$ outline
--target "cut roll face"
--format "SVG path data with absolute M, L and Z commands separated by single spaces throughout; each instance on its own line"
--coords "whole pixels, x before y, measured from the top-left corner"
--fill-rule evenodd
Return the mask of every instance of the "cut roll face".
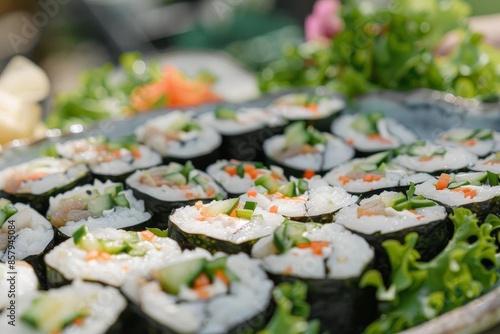
M 473 129 L 457 128 L 445 132 L 439 135 L 437 142 L 439 144 L 451 147 L 459 147 L 464 149 L 469 152 L 478 156 L 483 157 L 491 153 L 497 145 L 500 145 L 500 133 L 487 129 Z

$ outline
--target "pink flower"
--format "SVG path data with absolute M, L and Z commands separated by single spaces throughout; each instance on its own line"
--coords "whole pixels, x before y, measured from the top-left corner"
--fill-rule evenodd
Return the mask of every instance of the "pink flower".
M 312 13 L 305 19 L 305 34 L 307 40 L 319 40 L 330 39 L 339 33 L 343 27 L 343 22 L 338 14 L 341 4 L 339 0 L 318 0 L 315 4 Z

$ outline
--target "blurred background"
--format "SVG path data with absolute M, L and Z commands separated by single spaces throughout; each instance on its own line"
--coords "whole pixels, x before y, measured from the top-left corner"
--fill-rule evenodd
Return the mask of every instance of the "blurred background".
M 223 50 L 234 56 L 244 66 L 253 71 L 258 71 L 271 61 L 280 57 L 283 46 L 300 43 L 304 39 L 303 26 L 305 18 L 312 10 L 315 0 L 189 0 L 181 1 L 159 0 L 38 0 L 29 1 L 1 0 L 0 5 L 0 31 L 12 33 L 2 40 L 0 46 L 0 70 L 14 54 L 23 54 L 42 66 L 49 74 L 53 91 L 72 90 L 77 84 L 78 73 L 83 69 L 100 65 L 108 61 L 116 63 L 122 53 L 128 51 L 138 51 L 146 55 L 154 55 L 168 50 L 183 49 L 210 49 Z M 500 0 L 468 0 L 473 16 L 500 12 Z

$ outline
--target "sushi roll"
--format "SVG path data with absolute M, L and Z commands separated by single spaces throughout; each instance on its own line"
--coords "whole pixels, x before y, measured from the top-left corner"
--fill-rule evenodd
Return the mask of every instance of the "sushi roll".
M 274 114 L 290 122 L 295 121 L 304 121 L 309 124 L 322 131 L 329 131 L 332 122 L 345 107 L 345 100 L 339 96 L 320 95 L 313 92 L 308 93 L 293 93 L 282 96 L 276 99 L 268 108 Z
M 255 181 L 256 186 L 247 191 L 246 193 L 240 196 L 240 200 L 246 202 L 255 202 L 260 207 L 271 212 L 275 212 L 285 217 L 298 221 L 306 222 L 331 223 L 336 212 L 342 208 L 357 202 L 358 197 L 349 194 L 341 187 L 332 187 L 325 181 L 317 177 L 308 180 L 292 178 L 291 182 L 281 185 L 270 175 L 264 175 Z
M 45 275 L 46 271 L 43 259 L 44 255 L 54 246 L 54 229 L 48 220 L 36 211 L 27 205 L 20 203 L 13 204 L 9 201 L 5 199 L 0 199 L 0 261 L 6 263 L 15 260 L 23 260 L 29 263 L 35 269 L 43 289 L 46 285 Z
M 373 113 L 341 116 L 332 123 L 331 130 L 333 133 L 343 139 L 350 145 L 355 148 L 360 156 L 364 156 L 378 152 L 396 148 L 402 145 L 406 145 L 410 144 L 418 139 L 417 135 L 406 126 L 391 118 L 385 118 L 383 113 L 379 112 Z
M 173 263 L 129 276 L 122 289 L 123 293 L 130 299 L 133 310 L 143 319 L 143 333 L 255 333 L 266 325 L 273 285 L 272 281 L 267 278 L 258 261 L 245 254 L 229 255 L 218 253 L 213 257 L 207 252 L 198 249 L 192 252 L 186 251 Z
M 226 106 L 219 106 L 212 112 L 200 114 L 199 119 L 202 123 L 212 125 L 222 136 L 221 157 L 242 160 L 254 160 L 258 161 L 264 159 L 262 147 L 263 142 L 274 135 L 282 132 L 286 122 L 266 109 L 260 108 L 242 108 L 236 109 Z
M 176 209 L 169 217 L 168 236 L 177 241 L 182 248 L 192 249 L 199 247 L 206 249 L 212 253 L 220 251 L 229 254 L 235 254 L 239 252 L 250 253 L 251 247 L 258 239 L 271 234 L 284 221 L 284 217 L 256 206 L 255 202 L 244 202 L 237 198 L 220 201 L 214 201 L 205 205 L 200 201 L 191 206 Z
M 73 140 L 63 143 L 57 143 L 55 149 L 60 156 L 74 161 L 78 163 L 82 163 L 87 165 L 94 176 L 104 181 L 108 179 L 115 182 L 122 182 L 133 172 L 138 169 L 148 168 L 161 164 L 162 160 L 161 156 L 150 148 L 144 145 L 139 145 L 134 135 L 112 140 L 104 136 L 93 137 L 82 139 Z
M 275 136 L 269 139 L 264 142 L 264 150 L 269 164 L 283 167 L 286 175 L 292 175 L 296 177 L 300 177 L 304 176 L 304 172 L 310 170 L 318 174 L 323 174 L 338 165 L 351 159 L 354 155 L 354 150 L 341 140 L 328 133 L 319 131 L 309 126 L 307 128 L 304 122 L 296 122 L 286 127 L 284 135 Z
M 244 193 L 252 187 L 256 179 L 263 175 L 271 175 L 280 183 L 284 183 L 287 181 L 282 168 L 275 166 L 271 166 L 269 169 L 259 162 L 255 162 L 232 160 L 220 160 L 211 165 L 207 169 L 207 173 L 223 188 L 228 195 L 228 197 L 237 197 Z
M 452 174 L 442 173 L 439 178 L 430 180 L 416 186 L 415 193 L 441 203 L 451 209 L 459 207 L 465 207 L 477 215 L 480 222 L 490 213 L 500 216 L 500 189 L 499 174 L 488 171 L 486 172 L 475 172 Z
M 136 199 L 131 190 L 124 190 L 122 183 L 114 183 L 108 180 L 104 183 L 96 179 L 93 184 L 82 186 L 50 198 L 50 206 L 47 213 L 47 218 L 58 231 L 58 238 L 64 240 L 69 237 L 84 224 L 91 230 L 99 228 L 110 227 L 138 230 L 144 229 L 149 222 L 151 214 L 145 210 L 144 201 Z
M 132 190 L 136 198 L 144 200 L 147 210 L 153 214 L 152 221 L 154 225 L 164 228 L 167 226 L 168 218 L 173 209 L 187 205 L 191 205 L 198 201 L 208 202 L 220 197 L 224 197 L 224 192 L 210 176 L 203 172 L 194 168 L 190 162 L 183 165 L 176 163 L 171 163 L 166 166 L 161 166 L 135 172 L 126 181 L 127 187 Z
M 0 196 L 15 202 L 29 203 L 31 207 L 44 215 L 47 210 L 50 197 L 74 188 L 75 186 L 87 183 L 89 179 L 89 172 L 86 166 L 80 164 L 76 164 L 66 159 L 46 158 L 38 158 L 25 163 L 4 169 L 0 173 Z
M 126 329 L 122 327 L 123 318 L 120 316 L 126 307 L 126 300 L 116 288 L 103 286 L 99 284 L 76 281 L 71 285 L 47 291 L 35 291 L 18 299 L 16 305 L 16 313 L 18 317 L 15 322 L 16 326 L 12 326 L 6 321 L 1 321 L 0 326 L 0 333 L 19 334 L 30 333 L 35 334 L 50 333 L 71 334 L 87 334 L 121 333 Z M 1 314 L 2 320 L 8 316 L 5 312 Z
M 0 263 L 0 313 L 10 306 L 9 294 L 9 290 L 14 290 L 10 288 L 13 283 L 15 284 L 15 292 L 17 299 L 23 298 L 26 295 L 38 290 L 39 286 L 39 282 L 34 270 L 31 265 L 24 261 L 15 261 L 14 264 Z M 14 276 L 14 280 L 10 279 Z
M 439 135 L 437 141 L 439 144 L 451 147 L 460 147 L 471 153 L 472 153 L 480 157 L 483 157 L 489 154 L 494 150 L 495 146 L 500 144 L 500 133 L 496 133 L 492 130 L 488 129 L 473 129 L 457 128 L 445 132 Z
M 307 285 L 308 291 L 307 300 L 311 306 L 310 318 L 321 320 L 322 329 L 332 333 L 356 333 L 360 331 L 374 319 L 376 306 L 374 291 L 359 288 L 359 282 L 363 273 L 373 265 L 374 251 L 364 239 L 346 230 L 343 226 L 336 224 L 328 224 L 302 223 L 291 221 L 287 221 L 276 230 L 273 235 L 261 239 L 252 247 L 252 256 L 261 259 L 264 268 L 276 284 L 287 281 L 303 280 Z
M 122 285 L 128 275 L 135 270 L 145 270 L 161 263 L 165 263 L 176 258 L 181 252 L 177 243 L 169 238 L 157 236 L 148 230 L 140 231 L 128 231 L 112 228 L 97 229 L 91 232 L 85 225 L 74 232 L 72 237 L 56 247 L 46 255 L 45 260 L 47 267 L 49 286 L 54 287 L 65 285 L 71 281 L 78 279 L 97 282 L 118 287 Z
M 350 193 L 359 195 L 370 196 L 374 194 L 378 194 L 385 190 L 405 190 L 412 182 L 416 184 L 434 178 L 426 173 L 417 173 L 390 162 L 391 151 L 385 151 L 363 158 L 354 159 L 339 166 L 334 168 L 325 175 L 323 179 L 333 186 L 339 186 L 344 188 Z
M 176 162 L 183 164 L 190 160 L 197 168 L 204 169 L 210 164 L 215 162 L 219 155 L 219 151 L 222 141 L 220 134 L 210 126 L 192 118 L 184 112 L 178 111 L 172 111 L 162 116 L 149 120 L 143 125 L 136 129 L 135 133 L 139 141 L 147 145 L 161 154 L 165 163 Z
M 381 242 L 386 240 L 393 239 L 403 242 L 405 235 L 411 232 L 417 232 L 419 237 L 416 247 L 420 254 L 423 261 L 428 261 L 444 249 L 450 239 L 450 226 L 447 220 L 447 213 L 445 207 L 439 205 L 435 202 L 422 196 L 414 196 L 415 188 L 412 184 L 406 194 L 399 192 L 390 192 L 386 191 L 362 200 L 357 204 L 341 209 L 335 217 L 335 223 L 342 225 L 351 231 L 363 237 L 375 249 L 375 267 L 387 278 L 390 274 L 389 260 Z
M 473 165 L 469 167 L 470 170 L 475 171 L 489 171 L 495 173 L 500 174 L 500 151 L 493 153 L 483 159 L 478 159 Z
M 391 161 L 404 167 L 417 172 L 434 173 L 438 174 L 444 171 L 456 171 L 464 169 L 474 164 L 477 160 L 477 156 L 459 147 L 453 148 L 434 144 L 430 142 L 419 141 L 412 144 L 398 148 L 395 152 L 395 158 Z

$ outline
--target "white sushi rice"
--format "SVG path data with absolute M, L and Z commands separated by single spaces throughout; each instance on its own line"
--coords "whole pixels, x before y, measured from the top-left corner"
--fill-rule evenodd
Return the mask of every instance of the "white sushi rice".
M 82 323 L 78 325 L 70 325 L 60 332 L 62 334 L 95 334 L 106 333 L 109 328 L 116 322 L 120 315 L 125 309 L 127 304 L 125 299 L 116 288 L 93 283 L 83 282 L 78 280 L 69 285 L 56 289 L 52 289 L 47 292 L 36 291 L 19 298 L 16 303 L 16 315 L 18 316 L 15 327 L 8 324 L 7 310 L 1 314 L 0 333 L 19 334 L 39 334 L 40 332 L 18 318 L 30 307 L 32 300 L 46 293 L 51 296 L 80 301 L 88 307 L 89 314 L 84 318 Z M 55 308 L 53 312 L 58 312 Z
M 393 119 L 389 118 L 382 118 L 377 123 L 377 131 L 384 140 L 370 140 L 367 135 L 352 128 L 352 124 L 355 120 L 357 116 L 355 115 L 344 115 L 333 121 L 330 130 L 336 135 L 340 137 L 350 144 L 359 151 L 368 152 L 373 152 L 396 148 L 402 145 L 409 144 L 419 139 L 418 136 L 411 130 L 404 125 Z
M 499 174 L 500 172 L 500 151 L 491 154 L 483 159 L 479 159 L 471 166 L 468 168 L 474 171 L 488 171 Z
M 472 153 L 480 157 L 484 157 L 493 151 L 496 145 L 500 144 L 500 133 L 494 132 L 493 139 L 485 139 L 481 140 L 477 139 L 473 141 L 467 140 L 452 140 L 452 138 L 465 138 L 470 135 L 473 129 L 460 128 L 456 128 L 451 130 L 441 133 L 436 141 L 438 144 L 451 147 L 460 147 L 471 153 Z
M 154 166 L 161 164 L 162 160 L 161 156 L 158 153 L 143 145 L 141 145 L 137 148 L 140 154 L 140 159 L 135 158 L 130 154 L 122 156 L 122 158 L 116 159 L 109 162 L 103 162 L 98 164 L 94 164 L 89 167 L 92 173 L 96 174 L 116 176 L 132 172 L 138 169 L 148 168 Z
M 327 141 L 326 144 L 320 144 L 314 145 L 318 152 L 314 153 L 298 154 L 294 156 L 283 159 L 278 159 L 279 154 L 285 146 L 286 139 L 284 135 L 274 136 L 264 142 L 263 146 L 265 154 L 272 159 L 286 166 L 301 170 L 311 169 L 318 172 L 321 171 L 328 170 L 338 165 L 351 159 L 354 155 L 354 150 L 337 137 L 327 133 L 323 133 L 326 137 Z
M 225 333 L 236 326 L 250 319 L 254 316 L 265 311 L 270 301 L 273 284 L 261 268 L 258 260 L 249 258 L 247 254 L 242 253 L 235 255 L 229 255 L 227 261 L 227 268 L 237 275 L 239 280 L 232 281 L 227 293 L 221 294 L 207 300 L 179 303 L 179 296 L 170 295 L 162 291 L 158 281 L 147 281 L 144 272 L 129 277 L 123 287 L 123 291 L 135 304 L 140 305 L 145 313 L 159 323 L 169 328 L 175 332 L 184 333 Z M 184 252 L 182 256 L 178 257 L 176 262 L 183 262 L 194 257 L 191 254 Z M 211 258 L 208 253 L 200 252 L 197 257 Z M 214 257 L 222 256 L 222 253 L 217 253 Z
M 386 234 L 402 230 L 408 228 L 427 224 L 436 221 L 446 219 L 446 211 L 444 207 L 438 205 L 430 207 L 418 208 L 414 214 L 407 210 L 397 211 L 392 208 L 385 208 L 385 215 L 375 215 L 358 217 L 358 207 L 370 202 L 379 201 L 379 197 L 397 193 L 384 191 L 379 195 L 375 195 L 369 198 L 363 200 L 358 204 L 347 207 L 340 210 L 335 217 L 335 223 L 340 224 L 352 231 L 370 235 L 378 233 Z
M 192 194 L 192 198 L 188 199 L 199 198 L 211 198 L 215 195 L 209 196 L 201 185 L 191 183 L 189 188 L 170 187 L 166 185 L 158 186 L 150 186 L 139 181 L 144 173 L 167 169 L 168 168 L 165 166 L 154 167 L 147 170 L 143 170 L 137 171 L 127 178 L 126 183 L 129 188 L 132 188 L 158 199 L 161 200 L 173 202 L 178 201 L 184 201 L 188 200 L 186 193 Z M 189 178 L 191 179 L 197 175 L 201 175 L 210 181 L 206 186 L 215 189 L 215 193 L 225 194 L 224 190 L 207 174 L 197 169 L 190 172 Z
M 251 240 L 256 239 L 272 234 L 277 227 L 284 221 L 284 217 L 278 214 L 271 213 L 259 207 L 254 210 L 254 214 L 250 220 L 242 218 L 234 217 L 224 214 L 220 214 L 213 216 L 204 217 L 195 206 L 187 206 L 176 210 L 172 213 L 169 219 L 183 231 L 190 234 L 201 234 L 216 239 L 230 242 L 236 244 L 240 244 Z M 217 201 L 214 201 L 204 206 L 209 206 Z
M 308 189 L 305 193 L 292 198 L 273 195 L 261 192 L 260 187 L 253 188 L 257 191 L 257 196 L 250 196 L 246 193 L 240 196 L 240 202 L 252 201 L 257 202 L 258 206 L 268 211 L 272 206 L 277 206 L 277 213 L 289 217 L 296 217 L 313 216 L 332 213 L 346 206 L 353 204 L 358 200 L 357 196 L 348 194 L 346 190 L 341 187 L 333 187 L 319 177 L 314 177 L 316 178 L 307 180 L 308 184 Z
M 266 109 L 260 108 L 241 108 L 236 111 L 236 120 L 226 119 L 217 119 L 214 112 L 208 113 L 204 113 L 199 116 L 199 119 L 202 123 L 210 125 L 223 135 L 236 135 L 250 132 L 269 127 L 275 127 L 284 125 L 285 121 L 278 116 L 273 114 Z
M 179 132 L 179 136 L 181 140 L 169 139 L 168 134 L 172 132 L 171 128 L 182 122 L 189 121 L 193 121 L 185 112 L 179 111 L 172 111 L 162 116 L 154 118 L 148 121 L 142 126 L 138 127 L 135 132 L 137 139 L 158 152 L 163 156 L 169 157 L 186 159 L 210 153 L 220 146 L 222 139 L 219 133 L 209 126 L 200 122 L 195 122 L 201 127 L 200 131 Z
M 168 263 L 174 260 L 180 255 L 181 251 L 179 245 L 174 240 L 167 238 L 154 237 L 152 241 L 154 248 L 149 249 L 144 256 L 134 256 L 124 253 L 112 255 L 110 261 L 92 260 L 86 261 L 87 251 L 75 245 L 73 238 L 68 239 L 56 247 L 45 256 L 45 263 L 60 272 L 66 279 L 73 280 L 78 279 L 95 281 L 118 287 L 122 285 L 126 278 L 135 271 L 143 272 L 162 263 Z M 96 229 L 91 232 L 96 238 L 109 239 L 117 240 L 122 238 L 126 231 L 113 228 Z
M 447 188 L 438 191 L 435 186 L 437 179 L 432 179 L 416 186 L 415 194 L 424 196 L 425 197 L 453 207 L 455 207 L 467 204 L 486 201 L 498 196 L 500 196 L 500 186 L 491 186 L 487 185 L 477 186 L 470 185 L 462 186 L 464 188 L 469 188 L 475 190 L 476 194 L 473 198 L 469 197 L 465 197 L 464 193 L 460 191 L 453 191 Z M 459 173 L 455 175 L 455 180 L 458 182 L 470 181 L 478 178 L 485 173 L 481 172 L 473 172 L 471 173 Z
M 18 299 L 22 298 L 26 295 L 38 289 L 39 285 L 38 279 L 31 265 L 23 261 L 16 261 L 12 269 L 7 263 L 0 263 L 0 311 L 8 307 L 12 298 L 9 298 L 9 290 L 14 292 Z M 14 282 L 15 289 L 11 289 L 11 283 Z M 13 275 L 15 277 L 13 281 L 11 279 Z M 11 274 L 10 273 L 15 271 L 15 275 Z M 2 322 L 5 320 L 2 317 Z M 8 332 L 2 332 L 3 333 L 10 333 Z
M 308 223 L 308 231 L 302 235 L 312 241 L 321 241 L 328 242 L 330 246 L 322 248 L 322 254 L 318 255 L 314 254 L 311 248 L 302 248 L 294 247 L 288 251 L 282 254 L 276 254 L 273 243 L 273 236 L 269 236 L 261 239 L 252 247 L 252 256 L 260 258 L 266 271 L 276 274 L 284 274 L 304 278 L 320 279 L 324 278 L 339 279 L 346 279 L 359 277 L 374 257 L 374 252 L 367 242 L 361 237 L 356 235 L 337 224 L 326 224 L 311 228 Z
M 325 118 L 331 115 L 339 112 L 345 108 L 345 101 L 338 97 L 325 98 L 321 99 L 317 105 L 317 109 L 314 111 L 304 106 L 297 105 L 296 101 L 297 97 L 305 95 L 301 93 L 296 94 L 287 94 L 275 100 L 268 108 L 270 111 L 280 117 L 290 120 L 308 120 Z
M 344 177 L 359 165 L 368 161 L 364 158 L 359 159 L 354 159 L 333 169 L 323 177 L 330 185 L 344 188 L 349 192 L 358 194 L 379 189 L 383 189 L 409 185 L 412 182 L 416 184 L 432 178 L 432 176 L 426 173 L 415 173 L 395 164 L 387 164 L 382 178 L 379 180 L 367 182 L 362 179 L 351 179 L 346 183 L 340 179 Z
M 51 190 L 63 187 L 86 175 L 89 172 L 86 166 L 76 164 L 69 160 L 52 158 L 38 158 L 25 163 L 7 168 L 0 172 L 0 189 L 5 189 L 9 182 L 16 179 L 20 183 L 16 193 L 31 193 L 37 195 L 45 193 Z M 39 173 L 47 174 L 43 177 L 35 180 L 29 180 L 30 176 L 38 174 Z
M 411 170 L 422 172 L 431 173 L 446 170 L 456 170 L 468 167 L 477 161 L 477 156 L 461 148 L 457 148 L 445 147 L 446 151 L 444 155 L 437 156 L 427 161 L 421 161 L 421 157 L 403 154 L 394 158 L 393 162 Z M 429 156 L 437 150 L 443 148 L 443 146 L 436 145 L 428 142 L 424 146 L 415 148 L 417 151 L 424 155 Z
M 0 261 L 6 262 L 14 256 L 16 260 L 21 260 L 29 256 L 42 253 L 54 238 L 54 231 L 50 222 L 35 210 L 24 204 L 17 202 L 14 206 L 18 211 L 5 222 L 0 229 Z M 9 253 L 6 248 L 9 244 L 9 235 L 16 237 L 11 244 L 13 247 Z M 9 234 L 9 226 L 14 226 L 15 234 Z M 13 221 L 12 225 L 8 221 Z
M 151 218 L 151 214 L 145 211 L 144 200 L 137 200 L 133 195 L 132 190 L 126 190 L 122 192 L 126 196 L 131 208 L 117 206 L 113 209 L 104 212 L 102 216 L 95 218 L 91 217 L 77 221 L 68 221 L 65 225 L 60 227 L 59 231 L 70 237 L 75 231 L 83 225 L 86 225 L 91 232 L 96 229 L 108 227 L 123 228 L 134 226 L 149 220 Z M 49 199 L 49 208 L 47 213 L 47 217 L 51 217 L 56 212 L 60 209 L 60 203 L 62 199 L 71 198 L 84 194 L 89 190 L 96 189 L 103 195 L 105 188 L 117 184 L 108 180 L 104 183 L 96 179 L 93 185 L 87 185 L 79 187 L 67 192 L 58 195 Z

